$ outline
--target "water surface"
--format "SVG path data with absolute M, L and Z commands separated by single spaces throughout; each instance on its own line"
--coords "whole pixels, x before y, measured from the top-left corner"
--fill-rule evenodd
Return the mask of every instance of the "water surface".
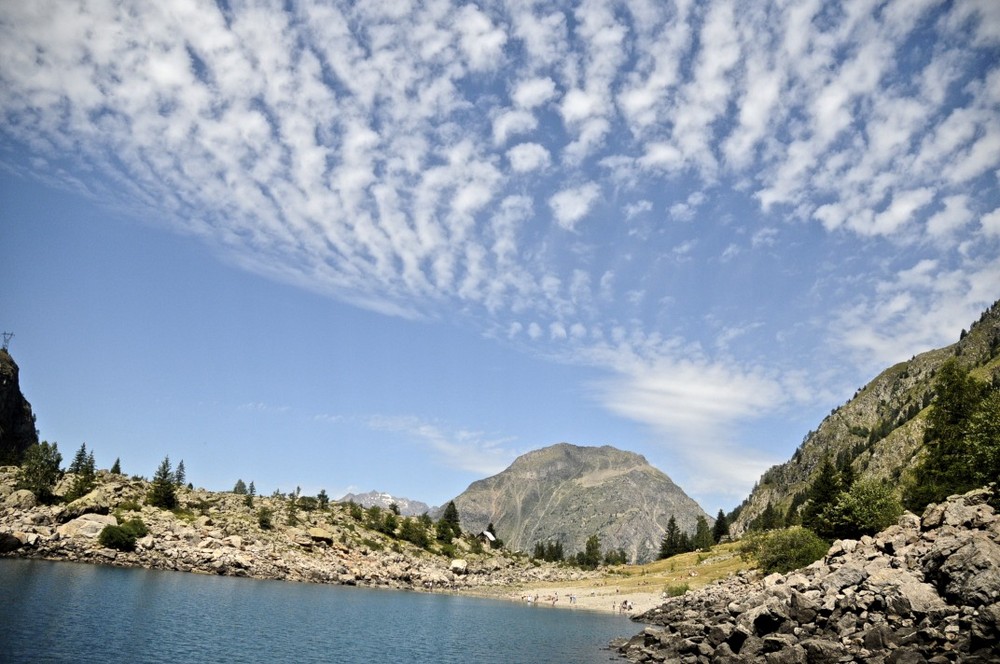
M 362 589 L 44 561 L 0 559 L 0 662 L 178 662 L 189 663 L 244 662 L 330 662 L 350 664 L 407 663 L 436 663 L 622 662 L 606 646 L 613 637 L 634 635 L 639 629 L 625 617 L 454 595 Z

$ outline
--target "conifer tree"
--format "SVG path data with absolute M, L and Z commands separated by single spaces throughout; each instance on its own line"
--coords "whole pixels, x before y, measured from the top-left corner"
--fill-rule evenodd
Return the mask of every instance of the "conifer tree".
M 713 539 L 715 543 L 718 543 L 729 536 L 729 526 L 727 518 L 723 510 L 721 508 L 717 515 L 715 523 L 713 527 Z
M 680 532 L 676 522 L 675 518 L 672 514 L 667 524 L 664 536 L 661 541 L 659 556 L 660 559 L 671 557 L 680 553 L 679 544 Z
M 580 566 L 589 569 L 595 569 L 601 563 L 601 543 L 598 535 L 594 534 L 589 537 L 585 544 L 585 549 L 580 560 Z
M 706 519 L 703 515 L 698 515 L 696 522 L 696 531 L 692 541 L 692 545 L 693 549 L 697 549 L 703 551 L 709 550 L 714 542 L 711 530 Z
M 176 486 L 180 487 L 184 485 L 186 481 L 186 473 L 183 458 L 179 463 L 176 469 L 174 481 Z
M 829 458 L 825 458 L 819 472 L 807 491 L 807 499 L 802 515 L 802 524 L 824 538 L 829 538 L 835 535 L 836 526 L 834 522 L 833 515 L 842 487 L 839 474 Z
M 453 501 L 449 501 L 441 517 L 436 524 L 437 536 L 438 541 L 449 542 L 453 539 L 461 536 L 460 517 L 457 509 Z
M 154 476 L 149 494 L 147 496 L 147 503 L 155 507 L 159 507 L 165 509 L 173 509 L 178 506 L 175 488 L 175 483 L 176 477 L 172 470 L 169 456 L 166 456 L 159 466 Z
M 316 496 L 319 508 L 324 510 L 328 507 L 330 499 L 324 488 Z
M 116 458 L 110 470 L 111 474 L 120 475 L 122 474 L 120 463 L 120 459 Z
M 247 495 L 247 489 L 246 485 L 242 479 L 238 479 L 233 488 L 233 493 L 239 495 Z
M 980 470 L 990 470 L 991 460 L 995 461 L 1000 441 L 988 435 L 984 438 L 978 438 L 976 422 L 981 408 L 986 408 L 985 422 L 998 419 L 995 408 L 1000 399 L 991 396 L 991 385 L 979 382 L 971 374 L 952 357 L 939 368 L 935 386 L 936 397 L 928 415 L 924 438 L 925 454 L 914 470 L 915 479 L 906 489 L 904 501 L 909 509 L 919 512 L 930 502 L 937 502 L 952 494 L 963 492 L 980 485 L 981 480 L 991 481 L 997 474 L 979 477 Z
M 68 470 L 75 475 L 72 484 L 65 498 L 68 502 L 86 495 L 94 488 L 96 476 L 96 465 L 92 451 L 88 453 L 84 442 L 77 452 Z

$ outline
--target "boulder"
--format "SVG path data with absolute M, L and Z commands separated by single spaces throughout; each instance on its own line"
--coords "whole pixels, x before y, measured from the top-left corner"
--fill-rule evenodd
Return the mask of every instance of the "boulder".
M 1000 601 L 1000 546 L 983 533 L 975 532 L 968 541 L 952 553 L 938 570 L 937 580 L 947 597 L 955 602 L 973 606 L 979 606 Z
M 19 538 L 12 534 L 7 532 L 0 532 L 0 553 L 7 553 L 18 550 L 23 546 L 23 542 Z
M 325 543 L 331 545 L 334 539 L 334 535 L 325 529 L 318 527 L 313 527 L 308 529 L 307 534 L 312 540 Z
M 107 515 L 111 510 L 113 494 L 103 487 L 93 490 L 66 505 L 60 516 L 60 520 L 67 521 L 76 518 L 84 514 L 96 514 Z
M 21 510 L 26 510 L 34 508 L 37 504 L 36 496 L 31 491 L 24 489 L 13 491 L 13 492 L 4 499 L 4 506 L 10 508 Z
M 79 536 L 92 538 L 96 538 L 104 527 L 110 525 L 117 525 L 117 521 L 114 516 L 95 514 L 86 514 L 59 526 L 56 531 L 60 537 L 75 537 Z
M 464 575 L 467 571 L 468 567 L 467 561 L 463 559 L 455 559 L 451 561 L 450 570 L 452 573 Z

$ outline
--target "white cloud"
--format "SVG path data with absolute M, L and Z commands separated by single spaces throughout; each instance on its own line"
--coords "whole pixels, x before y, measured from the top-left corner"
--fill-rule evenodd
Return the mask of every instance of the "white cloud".
M 579 186 L 562 190 L 553 195 L 549 200 L 549 204 L 553 212 L 554 217 L 558 225 L 566 230 L 572 231 L 580 220 L 587 215 L 600 194 L 600 187 L 595 183 L 589 182 Z
M 556 87 L 551 78 L 543 77 L 524 80 L 518 82 L 511 96 L 514 102 L 520 107 L 527 109 L 533 109 L 544 104 L 556 96 Z
M 1000 237 L 1000 207 L 991 212 L 983 215 L 980 219 L 980 223 L 983 233 L 988 236 L 995 237 Z
M 498 146 L 504 145 L 511 136 L 531 132 L 537 127 L 537 120 L 532 114 L 524 111 L 508 111 L 498 116 L 493 123 L 493 136 L 494 144 Z
M 495 27 L 487 16 L 476 7 L 472 5 L 465 5 L 458 13 L 456 20 L 456 25 L 461 35 L 460 40 L 461 48 L 468 58 L 470 68 L 475 71 L 495 69 L 501 65 L 503 50 L 507 37 L 503 29 Z
M 927 220 L 927 234 L 937 241 L 949 238 L 972 220 L 972 213 L 968 208 L 969 199 L 967 195 L 953 195 L 943 198 L 944 208 L 933 215 Z
M 510 148 L 507 153 L 507 157 L 510 163 L 512 170 L 518 173 L 523 173 L 546 168 L 550 162 L 550 156 L 548 150 L 543 146 L 537 143 L 523 143 Z
M 736 444 L 732 433 L 739 423 L 762 417 L 783 407 L 787 398 L 778 382 L 754 370 L 743 370 L 729 365 L 697 359 L 683 359 L 659 354 L 644 360 L 626 347 L 609 351 L 603 361 L 617 366 L 616 375 L 596 385 L 598 397 L 606 407 L 622 416 L 650 427 L 674 456 L 686 466 L 692 477 L 701 476 L 700 490 L 731 485 L 735 492 L 745 494 L 763 471 L 775 460 L 760 452 Z

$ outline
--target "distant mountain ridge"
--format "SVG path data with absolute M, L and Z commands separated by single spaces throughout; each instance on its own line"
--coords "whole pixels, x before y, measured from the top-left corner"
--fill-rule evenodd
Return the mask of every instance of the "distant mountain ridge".
M 850 400 L 830 413 L 815 431 L 810 431 L 790 460 L 766 471 L 731 519 L 731 530 L 735 536 L 741 533 L 770 506 L 783 515 L 798 506 L 804 498 L 804 493 L 825 458 L 829 458 L 839 466 L 850 465 L 856 477 L 868 477 L 898 483 L 913 465 L 922 446 L 927 412 L 933 400 L 936 371 L 947 359 L 954 358 L 981 381 L 1000 381 L 1000 299 L 951 345 L 922 353 L 888 368 L 856 392 Z
M 402 516 L 419 516 L 426 512 L 432 512 L 439 508 L 429 506 L 422 502 L 401 497 L 396 497 L 389 493 L 373 490 L 366 493 L 359 494 L 349 493 L 339 499 L 339 502 L 354 502 L 366 508 L 376 505 L 384 509 L 389 509 L 391 504 L 396 504 Z
M 681 531 L 694 532 L 697 516 L 704 516 L 712 524 L 712 519 L 663 472 L 653 467 L 640 455 L 610 447 L 584 447 L 561 443 L 523 454 L 499 474 L 473 483 L 454 500 L 465 531 L 480 531 L 493 522 L 497 534 L 510 549 L 531 551 L 538 542 L 560 541 L 567 556 L 582 551 L 588 538 L 596 533 L 600 538 L 603 551 L 623 549 L 630 562 L 655 560 L 668 521 L 673 515 Z

